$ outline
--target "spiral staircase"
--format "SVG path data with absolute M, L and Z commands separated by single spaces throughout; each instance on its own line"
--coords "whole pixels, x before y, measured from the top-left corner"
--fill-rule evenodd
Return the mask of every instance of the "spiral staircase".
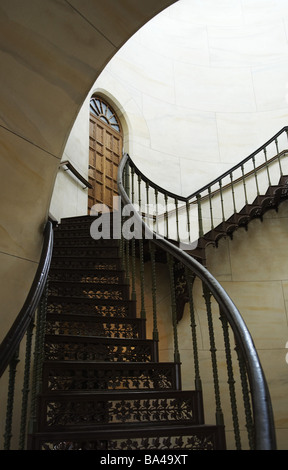
M 55 238 L 48 290 L 45 347 L 45 359 L 43 367 L 42 392 L 39 397 L 38 421 L 38 432 L 33 436 L 31 449 L 117 450 L 164 449 L 225 449 L 225 439 L 222 426 L 205 425 L 201 391 L 181 391 L 180 365 L 173 362 L 158 362 L 158 341 L 147 339 L 145 320 L 136 317 L 136 302 L 131 300 L 119 250 L 121 244 L 116 240 L 93 240 L 90 235 L 91 216 L 63 220 L 55 230 Z
M 13 327 L 0 347 L 1 376 L 9 364 L 9 391 L 6 420 L 5 449 L 10 449 L 16 370 L 19 359 L 19 343 L 27 330 L 20 447 L 32 450 L 164 451 L 223 450 L 227 448 L 227 424 L 233 436 L 235 449 L 276 449 L 271 401 L 265 377 L 250 334 L 239 312 L 222 287 L 206 268 L 206 247 L 210 244 L 217 246 L 222 237 L 233 237 L 233 233 L 242 226 L 247 229 L 251 220 L 262 217 L 268 209 L 278 210 L 279 205 L 288 198 L 288 177 L 286 139 L 281 150 L 278 141 L 288 135 L 285 127 L 266 144 L 226 173 L 186 199 L 161 189 L 142 174 L 127 154 L 120 160 L 118 188 L 123 204 L 138 205 L 134 222 L 138 236 L 113 238 L 94 237 L 91 228 L 95 221 L 104 221 L 113 229 L 113 213 L 67 218 L 48 230 L 43 249 L 43 256 L 27 301 Z M 159 319 L 157 315 L 157 270 L 160 265 L 168 271 L 164 283 L 170 302 L 165 318 L 166 335 L 173 348 L 173 360 L 159 360 Z M 186 390 L 182 386 L 183 365 L 181 359 L 178 330 L 185 307 L 189 311 L 191 327 L 191 353 L 189 367 L 195 385 Z M 194 308 L 194 293 L 195 279 L 202 288 L 203 311 L 206 315 L 210 362 L 201 356 L 198 346 L 199 327 Z M 144 202 L 156 201 L 163 196 L 162 226 L 156 230 L 155 220 L 145 214 Z M 36 331 L 33 367 L 32 395 L 28 411 L 28 397 L 30 388 L 31 338 L 36 322 Z M 188 226 L 189 240 L 182 241 L 180 228 Z M 195 225 L 191 221 L 197 211 L 198 236 L 195 243 Z M 256 161 L 260 154 L 265 157 L 258 167 Z M 175 206 L 168 211 L 169 197 Z M 272 144 L 272 158 L 266 158 Z M 122 214 L 122 229 L 126 219 Z

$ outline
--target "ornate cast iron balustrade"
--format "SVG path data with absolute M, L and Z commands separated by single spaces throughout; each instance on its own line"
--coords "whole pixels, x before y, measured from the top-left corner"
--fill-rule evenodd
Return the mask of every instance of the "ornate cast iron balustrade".
M 272 207 L 276 208 L 283 195 L 283 191 L 287 193 L 287 180 L 283 177 L 288 174 L 288 127 L 284 127 L 273 137 L 257 150 L 225 173 L 197 191 L 186 197 L 180 196 L 164 189 L 150 180 L 140 171 L 129 157 L 126 165 L 130 199 L 138 208 L 139 214 L 144 214 L 143 218 L 152 231 L 156 232 L 165 238 L 178 244 L 205 265 L 205 246 L 210 243 L 217 244 L 220 237 L 228 235 L 233 236 L 233 232 L 240 226 L 246 226 L 253 217 L 261 217 L 266 210 Z
M 271 179 L 271 169 L 275 163 L 280 168 L 287 153 L 277 154 L 270 162 L 257 169 L 254 165 L 256 156 L 262 151 L 266 158 L 268 145 L 277 143 L 280 136 L 286 135 L 286 128 L 257 152 L 208 186 L 188 198 L 177 198 L 151 182 L 140 173 L 128 155 L 124 156 L 119 166 L 118 188 L 124 205 L 136 205 L 133 215 L 134 223 L 138 224 L 138 233 L 144 234 L 128 240 L 123 235 L 122 244 L 123 255 L 126 262 L 126 272 L 131 284 L 131 298 L 135 297 L 135 285 L 137 281 L 135 276 L 136 256 L 139 267 L 139 283 L 137 287 L 141 300 L 141 318 L 147 318 L 147 304 L 152 305 L 152 319 L 150 319 L 153 329 L 152 338 L 159 339 L 159 311 L 157 273 L 160 263 L 167 263 L 167 278 L 166 282 L 170 282 L 170 308 L 173 350 L 175 363 L 182 362 L 181 342 L 187 344 L 188 332 L 185 330 L 185 337 L 179 337 L 177 320 L 177 304 L 179 300 L 177 292 L 184 296 L 188 306 L 191 328 L 191 349 L 193 356 L 186 368 L 194 378 L 195 390 L 202 390 L 205 398 L 204 409 L 210 409 L 214 406 L 216 426 L 226 424 L 227 428 L 233 430 L 236 449 L 241 449 L 243 441 L 248 442 L 251 449 L 272 449 L 276 448 L 273 416 L 270 397 L 265 378 L 256 350 L 249 332 L 239 312 L 227 294 L 217 281 L 205 267 L 202 258 L 200 262 L 191 256 L 194 250 L 185 251 L 174 242 L 180 241 L 180 229 L 179 204 L 181 200 L 187 210 L 186 224 L 189 229 L 189 242 L 192 238 L 192 228 L 188 218 L 193 205 L 199 214 L 199 236 L 204 234 L 202 205 L 205 191 L 208 206 L 211 210 L 210 230 L 213 226 L 212 189 L 217 184 L 219 189 L 214 191 L 213 202 L 219 197 L 221 212 L 226 206 L 223 195 L 223 189 L 225 178 L 229 177 L 231 181 L 230 187 L 225 188 L 225 194 L 235 195 L 234 175 L 245 167 L 252 164 L 253 172 L 236 181 L 244 190 L 249 177 L 257 184 L 259 173 L 264 170 Z M 175 203 L 174 231 L 177 235 L 173 242 L 169 241 L 171 231 L 169 210 L 164 212 L 164 234 L 156 225 L 150 228 L 146 217 L 142 218 L 139 214 L 143 212 L 142 206 L 145 201 L 148 205 L 152 198 L 157 206 L 160 192 L 168 206 L 168 198 L 173 198 Z M 206 323 L 205 344 L 208 340 L 207 355 L 198 344 L 204 339 L 199 336 L 204 333 L 204 322 Z M 147 298 L 147 277 L 152 281 L 150 285 L 152 300 Z M 166 312 L 165 331 L 168 336 L 169 312 Z M 208 367 L 207 356 L 209 350 L 211 363 Z M 199 304 L 200 294 L 203 302 Z M 199 310 L 201 314 L 201 319 L 199 324 Z M 245 423 L 241 422 L 245 415 Z

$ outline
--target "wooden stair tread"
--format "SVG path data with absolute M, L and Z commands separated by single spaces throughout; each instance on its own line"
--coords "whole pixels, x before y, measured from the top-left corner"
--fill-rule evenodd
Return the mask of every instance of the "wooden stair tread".
M 128 399 L 135 400 L 140 397 L 145 397 L 154 399 L 158 397 L 160 399 L 167 397 L 189 397 L 201 395 L 201 393 L 194 390 L 187 390 L 161 389 L 163 390 L 135 391 L 132 392 L 128 391 L 123 391 L 119 390 L 115 391 L 108 390 L 110 391 L 93 391 L 88 390 L 78 391 L 71 390 L 53 391 L 55 390 L 43 392 L 41 395 L 43 398 L 50 397 L 74 398 L 80 398 L 85 399 L 88 397 L 100 399 L 110 400 L 117 399 L 117 400 L 124 399 Z

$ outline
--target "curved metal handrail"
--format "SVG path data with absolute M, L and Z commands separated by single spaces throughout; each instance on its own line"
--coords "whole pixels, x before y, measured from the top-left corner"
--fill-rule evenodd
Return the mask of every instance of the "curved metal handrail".
M 0 346 L 0 377 L 2 376 L 8 366 L 19 346 L 21 341 L 25 334 L 29 325 L 32 320 L 42 295 L 47 279 L 51 261 L 53 245 L 53 226 L 51 221 L 48 221 L 45 227 L 44 234 L 44 241 L 40 261 L 31 287 L 23 306 L 6 336 Z
M 237 342 L 243 354 L 246 363 L 250 385 L 255 426 L 255 442 L 256 450 L 276 450 L 276 443 L 274 421 L 270 396 L 265 377 L 256 349 L 249 331 L 240 313 L 224 289 L 206 268 L 193 258 L 160 235 L 152 231 L 149 227 L 142 219 L 137 212 L 134 216 L 146 237 L 167 252 L 173 256 L 199 277 L 208 287 L 220 306 L 221 310 L 226 316 L 235 336 Z M 118 170 L 118 190 L 124 204 L 132 204 L 124 188 L 122 175 L 126 164 L 130 157 L 125 153 L 120 163 Z

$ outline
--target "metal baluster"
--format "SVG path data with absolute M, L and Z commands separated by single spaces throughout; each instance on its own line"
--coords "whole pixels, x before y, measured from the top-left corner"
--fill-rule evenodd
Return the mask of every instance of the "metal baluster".
M 158 190 L 156 189 L 154 190 L 155 198 L 155 204 L 156 220 L 156 233 L 160 232 L 159 231 L 158 216 L 159 216 L 158 209 Z
M 267 153 L 266 146 L 263 151 L 264 151 L 265 163 L 266 168 L 267 172 L 268 182 L 269 182 L 269 186 L 271 186 L 271 181 L 269 169 L 269 165 L 267 161 Z
M 128 196 L 129 198 L 130 194 L 130 166 L 128 160 L 125 167 L 126 178 L 125 181 L 125 189 Z
M 232 360 L 229 333 L 228 321 L 227 319 L 220 310 L 220 319 L 222 324 L 224 341 L 225 346 L 226 360 L 227 366 L 228 382 L 230 395 L 230 399 L 232 414 L 233 425 L 235 441 L 236 446 L 236 450 L 241 450 L 241 441 L 238 415 L 236 395 L 235 385 L 235 381 L 234 377 Z
M 280 171 L 280 176 L 283 176 L 283 173 L 281 163 L 281 158 L 279 152 L 278 141 L 276 137 L 275 141 L 276 147 L 276 151 L 278 156 L 278 160 Z
M 166 236 L 168 240 L 169 238 L 169 228 L 168 224 L 169 226 L 168 219 L 168 197 L 166 193 L 164 194 L 165 204 L 165 212 L 166 228 Z
M 215 229 L 214 228 L 213 213 L 212 201 L 211 188 L 210 185 L 208 189 L 209 198 L 210 214 L 211 226 L 211 230 Z
M 277 154 L 279 154 L 279 148 L 278 144 L 278 140 L 276 137 L 275 142 Z
M 142 218 L 141 200 L 141 175 L 138 174 L 138 197 L 139 213 Z
M 127 262 L 126 249 L 127 248 L 126 243 L 126 237 L 124 231 L 125 225 L 124 227 L 125 217 L 123 216 L 123 212 L 121 212 L 121 233 L 120 248 L 119 252 L 120 252 L 122 268 L 125 273 L 125 282 L 127 285 L 128 273 L 126 263 Z M 124 188 L 127 194 L 128 183 L 127 178 L 127 162 L 123 170 L 123 180 Z
M 224 425 L 224 421 L 223 414 L 221 406 L 220 392 L 217 361 L 216 351 L 217 351 L 215 343 L 214 329 L 212 316 L 211 301 L 211 293 L 207 286 L 203 282 L 202 285 L 203 291 L 203 295 L 205 302 L 208 322 L 208 326 L 210 342 L 210 347 L 212 366 L 213 375 L 214 383 L 214 389 L 216 408 L 216 425 Z
M 136 275 L 135 273 L 136 269 L 136 265 L 135 244 L 135 237 L 133 237 L 131 242 L 132 244 L 132 261 L 131 263 L 132 267 L 131 271 L 132 279 L 132 285 L 131 298 L 134 302 L 136 300 L 136 296 L 135 279 Z
M 220 195 L 221 203 L 222 217 L 222 221 L 225 222 L 224 204 L 223 198 L 222 187 L 222 180 L 219 181 Z
M 143 239 L 140 239 L 139 241 L 140 261 L 140 277 L 141 297 L 141 309 L 140 314 L 141 318 L 146 319 L 145 302 L 144 275 L 144 260 L 143 243 Z
M 155 252 L 155 246 L 153 242 L 149 241 L 150 252 L 151 258 L 151 263 L 152 285 L 152 294 L 153 316 L 153 338 L 154 342 L 159 340 L 159 335 L 157 321 L 157 295 L 156 274 Z M 158 348 L 156 348 L 155 351 L 157 354 L 155 361 L 158 361 Z
M 175 200 L 176 214 L 176 227 L 177 239 L 178 243 L 180 241 L 179 228 L 179 220 L 178 205 L 178 201 L 175 197 L 174 202 Z
M 249 445 L 251 450 L 255 450 L 255 442 L 254 425 L 252 412 L 250 398 L 249 388 L 246 370 L 245 360 L 244 359 L 240 349 L 236 344 L 235 350 L 237 354 L 238 361 L 241 381 L 242 389 L 242 393 L 245 412 L 246 423 L 246 427 L 248 436 Z
M 130 243 L 129 239 L 126 239 L 125 246 L 126 244 L 126 251 L 125 253 L 126 257 L 126 261 L 125 265 L 126 269 L 126 282 L 129 286 L 130 282 L 130 255 L 129 253 Z
M 235 196 L 234 186 L 233 177 L 233 173 L 230 173 L 231 187 L 232 192 L 233 206 L 234 213 L 235 215 L 237 211 L 236 207 Z
M 199 194 L 198 193 L 196 197 L 197 199 L 198 214 L 199 232 L 199 237 L 200 239 L 203 235 L 204 234 L 203 229 L 202 210 L 201 205 L 201 195 Z
M 246 184 L 244 169 L 244 165 L 241 165 L 242 176 L 243 184 L 244 191 L 245 201 L 246 206 L 248 203 L 247 195 Z
M 22 394 L 22 400 L 21 419 L 20 423 L 19 446 L 19 450 L 24 450 L 25 446 L 26 435 L 27 423 L 28 399 L 30 390 L 30 377 L 31 361 L 32 341 L 33 331 L 35 326 L 34 321 L 31 321 L 29 326 L 27 330 L 26 339 L 25 365 L 24 370 L 24 376 Z
M 255 158 L 253 155 L 252 159 L 254 171 L 255 180 L 257 193 L 257 195 L 258 197 L 260 193 L 259 192 L 258 178 L 257 173 L 255 162 Z
M 120 216 L 121 218 L 121 231 L 120 248 L 119 253 L 121 258 L 121 262 L 122 268 L 125 273 L 125 279 L 126 277 L 125 255 L 125 243 L 123 231 L 124 222 L 124 218 L 122 212 Z
M 189 298 L 190 316 L 192 336 L 193 354 L 194 360 L 195 382 L 195 389 L 202 391 L 202 383 L 200 375 L 199 359 L 198 354 L 197 334 L 196 330 L 197 326 L 195 318 L 195 314 L 193 296 L 193 287 L 195 276 L 187 267 L 186 270 L 187 287 Z
M 126 192 L 127 182 L 127 163 L 126 163 L 124 168 L 123 171 L 123 183 L 124 189 Z
M 180 366 L 180 357 L 178 339 L 177 324 L 176 301 L 175 289 L 174 268 L 174 260 L 172 256 L 168 255 L 168 263 L 170 278 L 171 299 L 172 317 L 173 336 L 174 340 L 174 362 Z M 181 389 L 180 380 L 180 375 L 178 372 L 177 377 L 177 384 L 176 389 Z
M 125 239 L 124 243 L 125 249 L 125 260 L 126 280 L 126 284 L 130 285 L 130 263 L 129 250 L 130 246 L 129 241 L 129 234 L 127 230 L 127 233 L 123 233 Z M 130 167 L 128 161 L 127 162 L 125 166 L 125 190 L 128 197 L 130 196 Z M 125 219 L 128 220 L 128 214 Z
M 136 270 L 136 266 L 135 241 L 135 237 L 133 237 L 131 241 L 131 248 L 132 254 L 131 252 L 132 258 L 131 263 L 132 267 L 131 271 L 132 281 L 132 287 L 131 298 L 134 302 L 136 299 L 136 295 L 135 280 L 136 276 L 135 272 Z M 132 165 L 131 172 L 131 200 L 133 205 L 134 205 L 135 199 L 135 195 L 134 178 L 135 170 L 133 166 Z
M 146 201 L 147 213 L 146 211 L 144 212 L 148 215 L 147 216 L 146 222 L 149 227 L 150 227 L 150 219 L 149 202 L 149 183 L 150 182 L 146 181 Z
M 19 362 L 19 350 L 17 350 L 12 359 L 9 365 L 9 372 L 8 393 L 6 415 L 5 429 L 4 438 L 4 450 L 10 450 L 12 434 L 12 428 L 13 414 L 14 406 L 15 388 L 16 372 L 17 366 Z
M 190 224 L 190 205 L 189 201 L 186 201 L 186 210 L 187 222 L 188 238 L 188 243 L 192 242 L 191 241 Z
M 134 205 L 135 199 L 135 181 L 134 183 L 135 169 L 133 165 L 131 168 L 131 200 Z

